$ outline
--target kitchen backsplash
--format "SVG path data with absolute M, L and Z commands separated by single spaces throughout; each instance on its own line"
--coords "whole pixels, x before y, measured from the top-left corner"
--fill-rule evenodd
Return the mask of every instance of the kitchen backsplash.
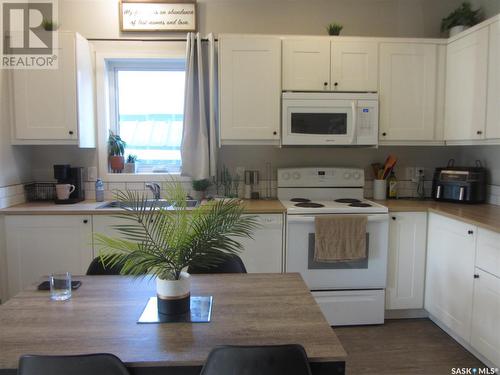
M 4 208 L 26 202 L 24 191 L 24 185 L 19 184 L 4 187 L 0 187 L 0 208 Z M 150 190 L 146 188 L 144 182 L 104 182 L 105 195 L 105 200 L 112 200 L 114 197 L 114 192 L 118 190 L 131 190 L 145 192 L 148 197 L 152 198 L 152 194 Z M 400 198 L 417 198 L 416 182 L 400 180 L 398 183 L 398 194 Z M 488 185 L 487 189 L 488 203 L 496 205 L 500 205 L 500 185 Z M 90 200 L 95 199 L 95 182 L 88 180 L 85 184 L 86 198 Z M 255 190 L 259 192 L 262 198 L 267 198 L 267 180 L 261 180 Z M 373 180 L 367 180 L 365 183 L 365 197 L 369 199 L 373 197 Z M 277 193 L 277 180 L 271 181 L 271 197 L 276 199 Z M 430 197 L 432 186 L 432 181 L 425 181 L 425 191 L 426 197 Z M 187 193 L 192 194 L 191 182 L 182 182 Z M 209 189 L 209 195 L 216 195 L 216 188 L 212 185 Z M 243 196 L 243 190 L 244 186 L 240 183 L 240 196 Z
M 22 184 L 16 184 L 18 185 L 13 185 L 2 187 L 0 187 L 0 209 L 15 205 L 20 204 L 25 202 L 24 185 Z
M 114 191 L 119 190 L 127 190 L 142 191 L 146 192 L 148 196 L 152 197 L 150 190 L 145 188 L 145 183 L 141 182 L 104 182 L 105 198 L 107 200 L 113 199 Z M 398 181 L 398 193 L 400 198 L 413 198 L 417 197 L 417 184 L 411 181 L 406 181 Z M 271 180 L 271 195 L 267 194 L 268 188 L 268 180 L 260 180 L 258 185 L 254 187 L 254 191 L 258 191 L 261 198 L 277 198 L 277 180 Z M 87 181 L 85 184 L 86 195 L 87 199 L 95 199 L 95 182 L 91 181 Z M 365 197 L 370 199 L 373 195 L 373 181 L 368 179 L 365 183 Z M 430 197 L 432 185 L 432 181 L 425 181 L 425 192 L 427 197 Z M 193 195 L 191 183 L 187 182 L 183 182 L 184 189 L 190 194 Z M 217 195 L 216 187 L 212 184 L 208 191 L 208 195 Z M 239 187 L 239 196 L 243 197 L 244 185 L 240 182 Z
M 496 205 L 500 205 L 500 186 L 498 185 L 488 185 L 487 190 L 487 199 L 488 203 Z

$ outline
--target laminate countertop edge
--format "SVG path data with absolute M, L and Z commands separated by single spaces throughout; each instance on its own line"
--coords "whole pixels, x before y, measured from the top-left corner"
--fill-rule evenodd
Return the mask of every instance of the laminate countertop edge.
M 464 204 L 445 202 L 438 202 L 430 200 L 426 200 L 422 201 L 409 199 L 394 200 L 375 201 L 389 208 L 389 213 L 419 212 L 439 214 L 455 220 L 477 226 L 481 228 L 500 233 L 500 206 L 489 204 Z
M 0 215 L 113 215 L 125 212 L 119 208 L 98 208 L 110 202 L 98 202 L 89 200 L 78 203 L 63 205 L 59 205 L 49 202 L 28 202 L 1 209 L 0 210 Z M 242 200 L 245 214 L 283 214 L 286 210 L 279 200 Z

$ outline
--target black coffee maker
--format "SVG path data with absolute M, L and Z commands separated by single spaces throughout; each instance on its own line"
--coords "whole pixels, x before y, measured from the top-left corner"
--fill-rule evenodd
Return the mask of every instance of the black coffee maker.
M 54 177 L 57 181 L 57 184 L 70 184 L 75 186 L 75 190 L 71 193 L 69 199 L 61 200 L 57 199 L 57 195 L 56 194 L 55 204 L 72 204 L 80 202 L 85 200 L 85 196 L 83 174 L 83 168 L 79 167 L 72 167 L 66 163 L 65 165 L 54 165 Z

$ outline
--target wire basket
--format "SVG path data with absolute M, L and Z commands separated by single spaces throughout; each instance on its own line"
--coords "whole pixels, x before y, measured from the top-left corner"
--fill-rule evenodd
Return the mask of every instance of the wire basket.
M 55 183 L 36 183 L 31 183 L 24 186 L 27 201 L 49 201 L 54 200 L 56 196 L 55 189 Z

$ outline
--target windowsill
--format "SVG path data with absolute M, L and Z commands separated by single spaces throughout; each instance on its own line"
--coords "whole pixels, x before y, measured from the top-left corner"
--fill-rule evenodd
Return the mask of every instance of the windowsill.
M 109 173 L 102 177 L 105 182 L 158 182 L 167 181 L 172 177 L 175 181 L 186 182 L 191 182 L 193 178 L 182 176 L 178 173 L 135 173 L 137 174 L 129 173 Z

